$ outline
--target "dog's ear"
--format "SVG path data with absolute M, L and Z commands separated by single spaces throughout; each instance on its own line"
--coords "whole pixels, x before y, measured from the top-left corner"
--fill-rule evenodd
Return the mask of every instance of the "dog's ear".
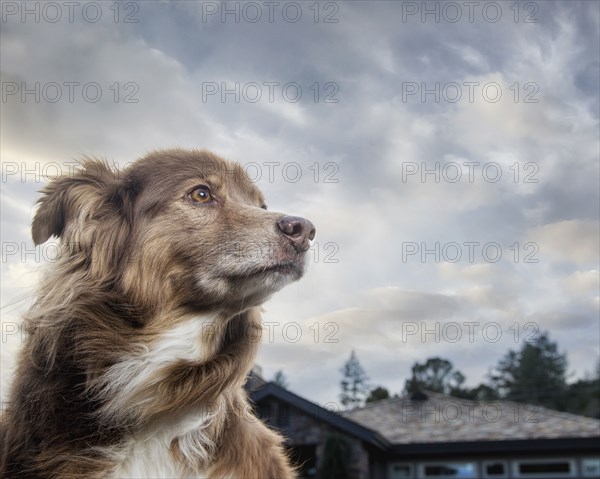
M 35 246 L 45 242 L 52 236 L 64 239 L 69 225 L 78 219 L 82 221 L 92 216 L 102 203 L 108 189 L 115 180 L 114 174 L 107 163 L 99 160 L 86 159 L 78 170 L 68 175 L 59 177 L 53 180 L 45 187 L 41 191 L 43 195 L 38 201 L 39 206 L 32 223 L 32 236 Z

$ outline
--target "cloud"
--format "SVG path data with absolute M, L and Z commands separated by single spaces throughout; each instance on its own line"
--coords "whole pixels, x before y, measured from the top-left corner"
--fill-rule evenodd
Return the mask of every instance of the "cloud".
M 566 220 L 555 223 L 548 224 L 531 229 L 528 234 L 528 239 L 539 244 L 540 250 L 540 254 L 555 260 L 586 264 L 598 261 L 598 245 L 600 241 L 598 222 L 589 220 Z
M 367 291 L 366 295 L 370 304 L 384 310 L 389 311 L 401 318 L 411 318 L 428 319 L 432 317 L 450 317 L 460 310 L 460 301 L 455 297 L 449 295 L 428 293 L 413 291 L 405 291 L 395 287 L 387 287 L 383 288 L 378 288 Z
M 598 325 L 598 318 L 594 315 L 587 315 L 574 313 L 563 311 L 546 311 L 544 312 L 537 312 L 531 315 L 526 318 L 538 324 L 542 324 L 544 328 L 551 330 L 560 329 L 569 329 L 569 330 L 581 328 L 588 326 Z
M 600 282 L 600 273 L 596 268 L 591 270 L 581 271 L 577 271 L 566 277 L 563 281 L 565 286 L 569 293 L 578 296 L 598 295 Z
M 467 266 L 463 266 L 453 263 L 444 262 L 439 265 L 440 274 L 453 280 L 459 280 L 478 283 L 483 282 L 487 282 L 493 278 L 494 271 L 491 263 L 478 263 Z
M 598 311 L 598 125 L 598 4 L 594 2 L 540 2 L 537 23 L 514 22 L 514 11 L 503 5 L 499 23 L 486 22 L 478 9 L 470 22 L 465 8 L 459 23 L 403 16 L 403 2 L 337 2 L 336 24 L 314 20 L 314 11 L 304 7 L 299 23 L 284 22 L 279 10 L 271 23 L 265 13 L 258 23 L 206 15 L 206 2 L 142 2 L 135 23 L 114 22 L 108 9 L 100 22 L 59 23 L 7 21 L 2 27 L 2 82 L 30 88 L 58 82 L 64 90 L 60 102 L 21 100 L 19 93 L 2 102 L 2 242 L 32 248 L 29 227 L 39 190 L 48 179 L 42 174 L 54 161 L 63 168 L 81 153 L 96 154 L 123 166 L 152 149 L 176 146 L 209 148 L 258 172 L 256 183 L 265 192 L 270 209 L 309 218 L 318 227 L 306 277 L 281 292 L 265 305 L 264 321 L 280 323 L 277 337 L 262 348 L 259 359 L 267 375 L 283 367 L 297 393 L 322 401 L 336 397 L 341 364 L 355 347 L 373 379 L 399 392 L 412 362 L 434 355 L 447 355 L 476 383 L 508 348 L 519 346 L 512 334 L 529 322 L 540 323 L 568 351 L 577 372 L 590 368 L 580 351 L 597 354 L 597 325 L 591 320 Z M 476 341 L 435 341 L 433 335 L 405 337 L 402 328 L 412 321 L 419 329 L 476 321 Z M 24 291 L 12 287 L 25 269 L 19 255 L 3 255 L 2 300 L 9 302 Z M 438 254 L 403 256 L 407 243 L 428 249 L 456 243 L 462 247 L 462 257 L 454 263 Z M 83 97 L 80 86 L 94 82 L 102 88 L 102 98 L 95 103 Z M 496 344 L 482 337 L 486 325 L 497 322 L 504 333 Z M 283 327 L 294 322 L 301 326 L 302 338 L 294 343 L 283 337 Z M 482 244 L 497 243 L 503 255 L 496 263 L 482 255 Z M 290 82 L 301 87 L 303 96 L 296 102 L 287 100 L 282 90 Z M 74 102 L 69 101 L 64 82 L 79 82 Z M 301 170 L 299 181 L 291 181 L 284 173 L 287 168 Z M 254 85 L 261 87 L 261 99 L 249 102 Z M 471 260 L 465 243 L 480 244 Z M 528 263 L 528 241 L 539 246 Z M 492 95 L 499 86 L 502 95 L 496 102 Z M 332 331 L 337 342 L 323 342 Z M 124 102 L 127 93 L 138 102 Z M 338 330 L 324 329 L 331 322 Z

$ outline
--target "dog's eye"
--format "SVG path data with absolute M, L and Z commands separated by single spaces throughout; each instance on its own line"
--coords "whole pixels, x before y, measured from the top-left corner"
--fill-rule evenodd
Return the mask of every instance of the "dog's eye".
M 209 188 L 205 186 L 200 186 L 191 191 L 188 196 L 193 202 L 198 203 L 207 203 L 211 201 L 212 197 Z

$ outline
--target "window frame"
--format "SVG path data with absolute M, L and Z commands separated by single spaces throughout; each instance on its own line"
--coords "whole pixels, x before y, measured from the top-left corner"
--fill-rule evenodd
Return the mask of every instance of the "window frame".
M 408 467 L 409 469 L 409 474 L 407 477 L 410 479 L 414 478 L 415 470 L 414 464 L 412 463 L 400 462 L 390 462 L 392 463 L 388 463 L 388 475 L 390 479 L 394 479 L 394 476 L 392 475 L 394 466 L 401 466 Z
M 584 457 L 580 458 L 580 467 L 581 471 L 580 472 L 582 477 L 586 478 L 589 477 L 597 477 L 597 475 L 586 475 L 585 466 L 585 462 L 588 461 L 592 461 L 596 464 L 599 465 L 599 471 L 600 469 L 600 457 L 593 457 L 589 456 L 591 457 Z
M 498 460 L 485 460 L 481 462 L 482 474 L 483 479 L 506 479 L 510 477 L 510 470 L 509 461 L 502 459 Z M 501 463 L 504 467 L 504 473 L 501 475 L 488 475 L 487 473 L 486 466 L 496 464 Z
M 456 479 L 456 476 L 436 476 L 426 475 L 425 471 L 427 466 L 449 466 L 470 464 L 473 465 L 474 473 L 473 479 L 480 477 L 480 461 L 474 460 L 467 460 L 463 461 L 455 460 L 451 460 L 449 461 L 432 461 L 422 462 L 418 464 L 417 473 L 418 479 Z
M 565 478 L 577 477 L 577 471 L 575 459 L 563 458 L 557 458 L 522 459 L 514 460 L 512 470 L 513 477 L 519 479 L 542 479 Z M 557 463 L 569 463 L 570 467 L 570 473 L 553 473 L 549 472 L 539 473 L 521 473 L 519 466 L 524 463 L 535 464 L 542 464 L 546 463 L 550 464 Z

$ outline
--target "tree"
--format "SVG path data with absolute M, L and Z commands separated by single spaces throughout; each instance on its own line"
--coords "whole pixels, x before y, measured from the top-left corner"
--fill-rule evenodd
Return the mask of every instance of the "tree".
M 370 391 L 369 395 L 366 399 L 366 403 L 369 403 L 381 400 L 390 398 L 390 396 L 389 392 L 385 387 L 379 386 Z
M 275 374 L 273 378 L 272 382 L 285 389 L 289 388 L 288 387 L 288 383 L 287 378 L 283 372 L 282 370 L 278 370 Z
M 593 417 L 600 420 L 600 379 L 583 379 L 569 385 L 565 393 L 564 410 L 571 413 L 581 415 Z
M 336 434 L 328 437 L 324 448 L 322 472 L 322 478 L 348 479 L 350 476 L 349 466 L 350 460 L 350 447 L 347 441 L 342 437 Z
M 600 360 L 596 366 L 596 370 L 594 374 L 586 374 L 584 379 L 580 379 L 574 383 L 568 385 L 565 395 L 565 410 L 574 414 L 583 415 L 600 419 Z
M 467 399 L 475 401 L 496 401 L 500 398 L 496 390 L 488 385 L 484 384 L 480 384 L 474 388 L 467 388 L 459 390 L 454 390 L 452 395 L 463 399 Z
M 520 351 L 511 350 L 502 358 L 490 375 L 491 384 L 499 393 L 502 398 L 521 402 L 526 402 L 556 409 L 564 409 L 564 395 L 567 386 L 566 382 L 567 360 L 565 354 L 559 353 L 557 343 L 551 341 L 547 333 L 542 333 L 532 341 L 523 344 Z
M 361 405 L 366 398 L 369 391 L 368 384 L 368 377 L 359 362 L 354 351 L 352 351 L 350 358 L 341 369 L 343 376 L 341 383 L 341 390 L 340 399 L 342 404 L 348 408 L 357 407 Z
M 428 358 L 424 364 L 415 363 L 411 369 L 412 375 L 410 379 L 406 380 L 404 389 L 407 394 L 413 394 L 421 390 L 427 390 L 444 394 L 459 395 L 462 391 L 461 387 L 465 380 L 465 376 L 458 370 L 456 370 L 450 361 L 437 357 L 432 358 Z

